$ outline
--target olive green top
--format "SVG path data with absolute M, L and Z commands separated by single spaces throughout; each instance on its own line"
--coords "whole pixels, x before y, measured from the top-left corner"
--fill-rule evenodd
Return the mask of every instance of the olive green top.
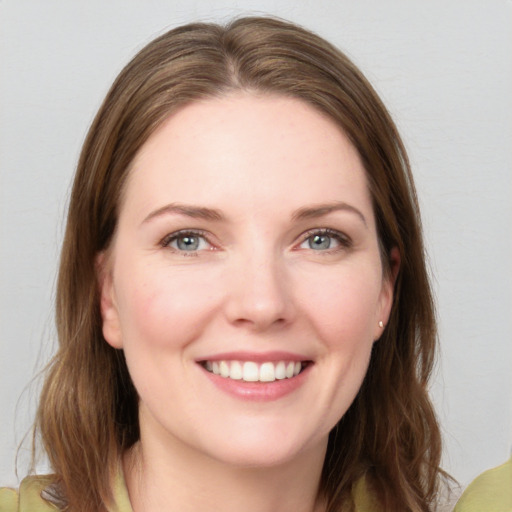
M 454 512 L 512 512 L 512 458 L 502 465 L 487 471 L 476 478 L 466 489 L 455 507 Z
M 9 488 L 0 488 L 0 512 L 54 512 L 59 510 L 59 506 L 44 498 L 45 490 L 52 482 L 51 477 L 45 476 L 32 476 L 24 479 L 20 484 L 19 492 Z M 113 498 L 114 502 L 112 506 L 108 508 L 108 512 L 133 512 L 122 472 L 120 470 L 115 481 L 113 492 Z
M 8 488 L 0 488 L 0 512 L 54 512 L 59 510 L 58 506 L 45 499 L 45 488 L 49 486 L 51 482 L 51 477 L 45 476 L 31 476 L 23 480 L 18 491 Z M 115 481 L 113 492 L 114 504 L 108 508 L 108 512 L 133 512 L 130 502 L 122 471 L 120 471 Z M 356 504 L 356 512 L 378 512 L 379 508 L 375 503 L 371 496 L 363 479 L 361 479 L 356 485 L 354 489 L 354 496 Z

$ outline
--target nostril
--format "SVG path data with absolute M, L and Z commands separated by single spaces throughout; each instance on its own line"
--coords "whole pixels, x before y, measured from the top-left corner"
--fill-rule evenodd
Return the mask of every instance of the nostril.
M 276 318 L 254 317 L 247 318 L 235 318 L 232 323 L 240 327 L 245 327 L 257 330 L 262 329 L 266 329 L 271 327 L 275 327 L 284 326 L 287 322 L 286 318 L 280 317 Z

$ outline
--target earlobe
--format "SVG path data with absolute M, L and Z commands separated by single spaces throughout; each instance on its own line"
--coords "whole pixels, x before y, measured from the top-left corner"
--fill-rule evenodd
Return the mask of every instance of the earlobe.
M 98 280 L 100 307 L 102 321 L 102 331 L 105 339 L 113 348 L 120 349 L 123 347 L 119 318 L 115 297 L 112 274 L 107 255 L 103 252 L 98 255 L 96 261 L 96 265 Z

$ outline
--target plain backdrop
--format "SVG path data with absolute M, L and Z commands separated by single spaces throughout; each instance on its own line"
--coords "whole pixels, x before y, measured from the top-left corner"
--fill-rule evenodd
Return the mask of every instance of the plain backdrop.
M 408 147 L 418 187 L 439 314 L 441 351 L 432 391 L 445 438 L 444 467 L 464 485 L 481 471 L 508 459 L 512 438 L 512 6 L 511 0 L 387 0 L 258 0 L 252 1 L 194 0 L 90 0 L 83 2 L 64 0 L 0 0 L 0 484 L 16 485 L 15 462 L 17 447 L 31 426 L 40 382 L 32 378 L 44 367 L 55 346 L 52 305 L 57 262 L 70 183 L 82 141 L 93 116 L 114 77 L 133 54 L 155 36 L 172 27 L 192 20 L 225 21 L 236 15 L 269 13 L 303 24 L 341 47 L 363 70 L 384 99 L 396 121 Z M 25 472 L 29 442 L 20 450 L 20 477 Z

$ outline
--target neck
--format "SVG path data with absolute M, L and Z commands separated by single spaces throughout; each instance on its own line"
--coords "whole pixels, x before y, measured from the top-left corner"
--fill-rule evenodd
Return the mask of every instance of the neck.
M 233 466 L 200 453 L 188 446 L 178 445 L 163 447 L 153 439 L 146 441 L 142 435 L 140 442 L 125 455 L 124 470 L 130 498 L 134 512 L 194 512 L 201 510 L 232 512 L 243 510 L 247 512 L 318 512 L 325 510 L 325 506 L 318 492 L 326 446 L 320 446 L 298 455 L 292 460 L 264 467 Z

